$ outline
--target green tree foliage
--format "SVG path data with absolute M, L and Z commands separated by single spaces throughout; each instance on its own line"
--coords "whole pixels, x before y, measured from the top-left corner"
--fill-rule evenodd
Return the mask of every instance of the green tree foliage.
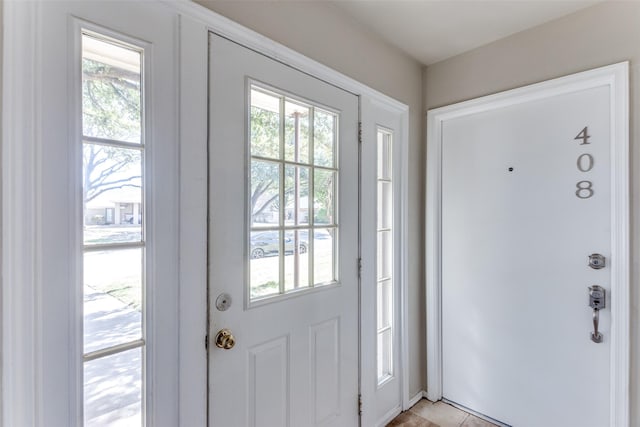
M 277 215 L 280 205 L 279 195 L 280 187 L 280 173 L 277 164 L 266 161 L 254 160 L 251 166 L 251 195 L 250 200 L 253 223 L 260 222 L 260 217 L 267 211 L 271 211 Z M 252 155 L 278 160 L 280 156 L 280 118 L 278 113 L 261 108 L 251 106 L 251 151 Z M 295 143 L 295 122 L 291 117 L 287 117 L 284 122 L 285 148 L 285 157 L 293 160 Z M 284 207 L 290 207 L 293 203 L 293 197 L 295 190 L 295 173 L 293 168 L 287 168 L 284 175 Z M 300 188 L 300 197 L 308 196 L 308 169 L 302 169 L 299 182 Z M 308 120 L 305 126 L 300 126 L 300 139 L 309 139 Z
M 252 222 L 256 222 L 266 210 L 279 200 L 279 172 L 276 164 L 263 161 L 253 161 L 251 165 L 251 194 L 250 198 L 252 217 Z M 279 159 L 279 134 L 280 122 L 278 113 L 252 106 L 251 111 L 250 129 L 251 145 L 251 155 L 275 159 Z
M 141 142 L 141 101 L 140 74 L 85 58 L 82 62 L 83 78 L 82 84 L 83 126 L 83 135 L 88 136 L 130 142 Z M 141 151 L 90 143 L 84 145 L 83 154 L 84 179 L 83 186 L 85 204 L 106 192 L 127 187 L 141 187 Z
M 319 110 L 315 110 L 314 119 L 314 163 L 319 166 L 331 167 L 335 167 L 334 149 L 335 133 L 337 129 L 337 123 L 336 116 L 330 113 Z M 325 170 L 317 169 L 314 178 L 314 198 L 319 208 L 315 213 L 314 221 L 318 224 L 332 224 L 334 221 L 334 212 L 335 174 Z
M 280 207 L 279 195 L 280 175 L 277 163 L 260 160 L 253 160 L 251 166 L 251 193 L 250 200 L 253 223 L 260 222 L 260 217 L 268 213 L 277 215 Z M 251 149 L 252 155 L 275 160 L 280 159 L 280 120 L 279 113 L 254 106 L 252 106 L 250 125 Z M 335 120 L 334 114 L 317 111 L 314 117 L 314 163 L 321 166 L 333 167 L 333 151 Z M 317 223 L 331 223 L 333 219 L 334 174 L 317 168 L 314 179 L 314 204 L 320 205 L 315 218 Z M 299 123 L 300 162 L 307 162 L 310 156 L 308 142 L 311 138 L 308 116 L 301 115 Z M 286 116 L 284 122 L 284 153 L 287 160 L 294 160 L 295 121 L 292 116 Z M 293 198 L 295 190 L 295 168 L 288 167 L 284 175 L 284 208 L 292 208 L 294 203 Z M 298 181 L 300 198 L 309 197 L 309 168 L 301 167 Z
M 83 68 L 83 135 L 130 142 L 140 142 L 141 132 L 141 99 L 140 74 L 135 72 L 115 67 L 86 58 L 82 60 Z

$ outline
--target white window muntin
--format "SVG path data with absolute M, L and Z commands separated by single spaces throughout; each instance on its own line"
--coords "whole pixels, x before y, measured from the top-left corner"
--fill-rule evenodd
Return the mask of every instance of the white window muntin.
M 393 346 L 395 330 L 394 298 L 395 294 L 394 255 L 394 195 L 393 142 L 393 131 L 379 126 L 376 132 L 377 155 L 376 192 L 377 207 L 376 214 L 376 268 L 376 279 L 377 297 L 376 310 L 377 380 L 379 387 L 394 377 L 394 355 Z
M 247 118 L 246 122 L 247 178 L 247 200 L 245 209 L 247 221 L 246 254 L 247 262 L 245 286 L 247 306 L 256 306 L 297 295 L 339 285 L 338 266 L 339 208 L 338 204 L 339 194 L 338 186 L 339 178 L 339 126 L 340 112 L 333 109 L 252 79 L 247 79 Z M 279 209 L 277 222 L 262 227 L 252 227 L 251 186 L 251 169 L 253 160 L 277 165 L 279 173 L 283 176 L 287 167 L 300 167 L 309 168 L 309 175 L 314 177 L 316 172 L 333 174 L 333 220 L 329 223 L 318 223 L 311 214 L 308 223 L 304 225 L 286 223 L 284 209 Z M 332 279 L 317 282 L 314 278 L 314 260 L 312 255 L 316 252 L 315 238 L 308 238 L 308 249 L 312 254 L 309 258 L 308 285 L 293 289 L 285 289 L 283 255 L 279 261 L 277 292 L 265 296 L 251 297 L 251 242 L 252 232 L 276 232 L 280 234 L 280 254 L 286 253 L 285 232 L 308 231 L 309 235 L 329 230 L 334 234 L 331 243 L 332 265 L 331 269 Z M 251 122 L 252 92 L 278 98 L 278 110 L 280 124 L 278 158 L 252 154 L 251 135 Z M 286 158 L 284 137 L 285 104 L 292 103 L 311 110 L 309 121 L 309 157 L 307 161 Z M 334 116 L 333 135 L 333 144 L 331 150 L 332 164 L 315 164 L 314 112 Z M 309 195 L 314 193 L 314 180 L 309 178 Z M 280 201 L 284 193 L 284 183 L 280 181 L 279 192 Z M 314 209 L 312 197 L 309 197 L 308 208 L 310 212 Z

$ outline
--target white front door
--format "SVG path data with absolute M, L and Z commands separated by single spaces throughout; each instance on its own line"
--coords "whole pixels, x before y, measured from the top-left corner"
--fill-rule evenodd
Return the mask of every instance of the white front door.
M 511 426 L 607 426 L 610 422 L 612 343 L 616 343 L 612 330 L 612 314 L 619 313 L 612 281 L 612 268 L 626 256 L 611 249 L 616 237 L 616 211 L 612 209 L 616 189 L 612 184 L 613 137 L 623 131 L 612 120 L 612 87 L 608 83 L 555 92 L 552 96 L 537 95 L 510 105 L 501 104 L 442 121 L 442 398 Z M 595 295 L 595 308 L 590 306 L 590 287 L 600 286 L 606 296 Z M 590 254 L 602 254 L 604 260 L 589 265 Z
M 351 426 L 358 425 L 358 146 L 357 141 L 358 97 L 216 35 L 210 35 L 209 232 L 210 325 L 209 330 L 210 374 L 210 419 L 213 426 Z

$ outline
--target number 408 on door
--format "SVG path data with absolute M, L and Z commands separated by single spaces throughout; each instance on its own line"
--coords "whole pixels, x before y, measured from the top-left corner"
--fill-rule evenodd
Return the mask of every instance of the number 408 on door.
M 576 183 L 575 195 L 581 199 L 586 199 L 591 198 L 594 194 L 593 183 L 589 180 L 581 180 Z M 590 172 L 594 166 L 594 157 L 589 153 L 582 153 L 577 158 L 576 165 L 579 172 L 586 173 Z M 585 126 L 576 136 L 573 140 L 578 140 L 583 141 L 578 145 L 590 145 L 589 139 L 592 137 L 588 133 L 588 126 Z

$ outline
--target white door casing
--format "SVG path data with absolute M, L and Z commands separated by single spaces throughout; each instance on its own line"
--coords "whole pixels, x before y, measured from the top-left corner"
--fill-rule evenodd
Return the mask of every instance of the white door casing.
M 581 424 L 628 426 L 628 292 L 628 125 L 627 62 L 439 109 L 429 111 L 427 226 L 428 397 L 434 401 L 443 397 L 504 422 L 522 425 L 541 423 L 541 418 L 562 423 L 563 416 Z M 599 284 L 607 289 L 607 308 L 600 313 L 605 340 L 600 345 L 590 342 L 591 312 L 588 306 L 587 286 Z M 602 251 L 607 257 L 607 269 L 595 271 L 586 267 L 587 254 Z M 573 139 L 586 125 L 593 134 L 587 145 Z M 588 152 L 593 158 L 594 168 L 576 164 L 578 157 Z M 579 192 L 585 199 L 576 198 L 577 182 L 585 180 L 581 187 L 593 185 L 594 198 L 588 189 Z M 468 193 L 469 181 L 478 186 L 477 191 Z
M 357 142 L 358 100 L 356 96 L 300 72 L 212 33 L 210 57 L 210 211 L 209 262 L 211 322 L 210 331 L 210 419 L 213 425 L 283 425 L 334 425 L 350 426 L 358 423 L 358 235 L 358 147 Z M 279 296 L 270 301 L 250 301 L 248 293 L 249 263 L 263 260 L 249 260 L 247 221 L 248 151 L 247 133 L 249 84 L 263 85 L 336 111 L 339 115 L 338 160 L 338 204 L 337 283 Z M 233 349 L 221 349 L 214 345 L 216 333 L 223 328 L 231 329 L 236 341 Z M 225 311 L 216 309 L 216 298 L 224 292 L 231 297 L 231 306 Z

